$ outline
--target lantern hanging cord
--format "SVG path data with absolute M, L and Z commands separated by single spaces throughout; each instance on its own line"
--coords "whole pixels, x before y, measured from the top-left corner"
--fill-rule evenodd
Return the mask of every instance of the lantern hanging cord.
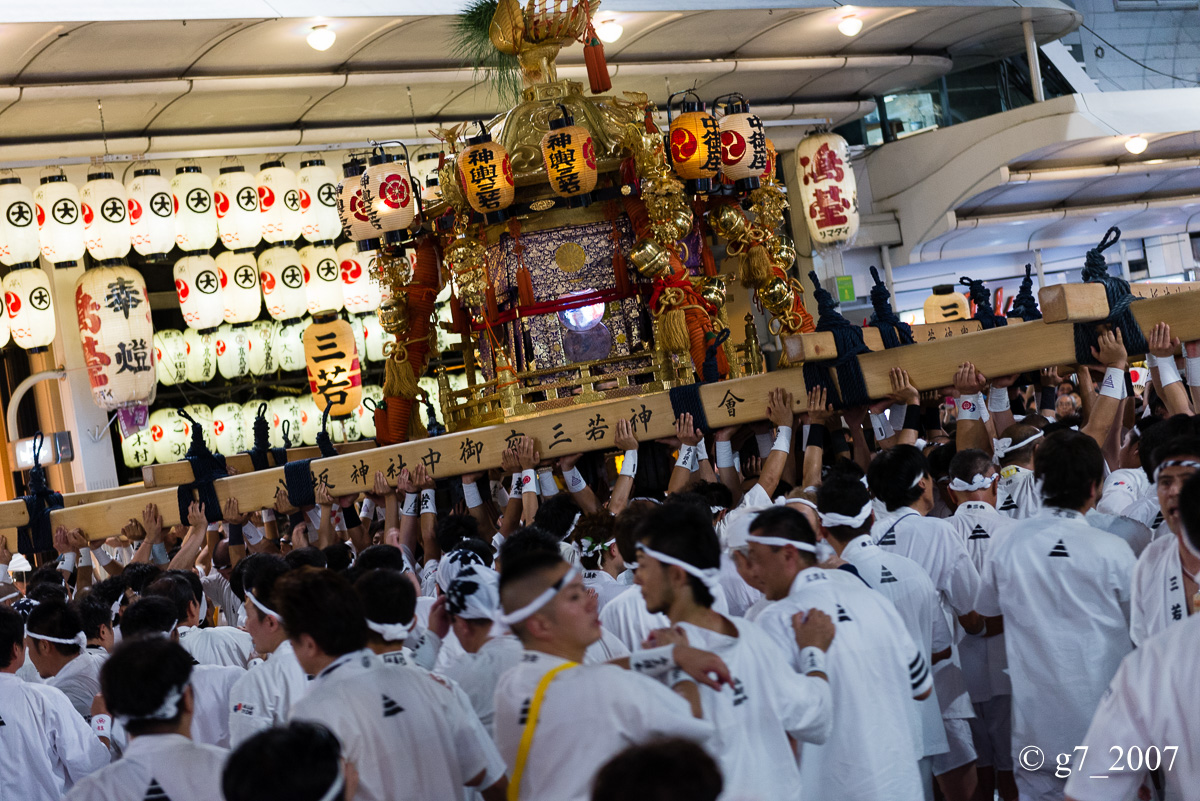
M 862 329 L 846 320 L 837 309 L 838 303 L 827 290 L 823 288 L 815 271 L 810 271 L 809 276 L 814 287 L 813 296 L 818 304 L 818 317 L 815 330 L 819 332 L 829 332 L 833 334 L 836 346 L 837 356 L 828 367 L 818 362 L 805 363 L 803 367 L 806 386 L 809 390 L 820 387 L 825 388 L 830 398 L 835 399 L 835 408 L 842 409 L 865 405 L 869 402 L 864 377 L 858 362 L 858 355 L 870 352 L 863 339 Z M 829 368 L 837 369 L 838 387 L 834 386 L 829 374 Z
M 98 112 L 104 150 L 104 157 L 106 160 L 109 156 L 109 147 L 108 147 L 106 130 L 103 112 L 103 106 L 102 99 L 97 98 L 97 102 Z
M 410 117 L 414 130 L 414 137 L 418 139 L 420 138 L 420 134 L 416 119 L 414 102 L 411 87 L 410 85 L 406 85 L 406 89 L 408 101 L 410 108 Z
M 1027 322 L 1042 319 L 1042 314 L 1039 309 L 1032 288 L 1032 264 L 1025 264 L 1025 276 L 1021 283 L 1019 291 L 1014 300 L 1010 314 Z
M 1117 243 L 1120 238 L 1120 229 L 1113 225 L 1106 233 L 1100 243 L 1086 254 L 1082 276 L 1084 283 L 1102 283 L 1105 289 L 1110 311 L 1108 317 L 1102 321 L 1074 325 L 1076 357 L 1079 364 L 1093 364 L 1097 362 L 1090 351 L 1098 344 L 1097 331 L 1099 326 L 1107 325 L 1117 329 L 1121 332 L 1126 350 L 1130 353 L 1147 353 L 1148 347 L 1144 335 L 1130 308 L 1133 301 L 1140 300 L 1130 293 L 1130 284 L 1121 277 L 1109 275 L 1103 252 Z
M 223 519 L 223 511 L 213 481 L 228 476 L 228 471 L 224 455 L 212 453 L 204 440 L 203 427 L 185 410 L 181 409 L 177 414 L 191 425 L 191 443 L 185 459 L 191 466 L 194 481 L 179 487 L 177 496 L 180 520 L 184 521 L 188 520 L 188 513 L 191 502 L 198 501 L 202 504 L 208 523 L 217 523 Z
M 870 320 L 870 325 L 878 329 L 885 348 L 914 344 L 914 339 L 911 327 L 902 321 L 894 311 L 891 304 L 890 293 L 886 284 L 880 277 L 876 266 L 869 267 L 874 283 L 870 293 L 870 298 L 874 311 Z
M 53 532 L 50 515 L 53 510 L 63 508 L 62 494 L 51 490 L 48 486 L 44 469 L 40 463 L 40 455 L 44 442 L 44 434 L 39 430 L 33 437 L 33 466 L 30 470 L 26 484 L 27 494 L 20 499 L 25 503 L 29 523 L 18 528 L 17 544 L 19 553 L 35 553 L 53 548 Z

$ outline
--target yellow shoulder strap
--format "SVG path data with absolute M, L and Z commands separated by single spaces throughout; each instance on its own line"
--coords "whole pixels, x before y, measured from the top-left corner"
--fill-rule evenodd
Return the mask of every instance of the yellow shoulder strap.
M 518 801 L 520 784 L 532 744 L 541 706 L 546 690 L 557 675 L 567 669 L 577 667 L 578 663 L 568 662 L 549 670 L 540 680 L 531 699 L 526 721 L 521 738 L 512 777 L 508 785 L 507 796 L 508 801 Z

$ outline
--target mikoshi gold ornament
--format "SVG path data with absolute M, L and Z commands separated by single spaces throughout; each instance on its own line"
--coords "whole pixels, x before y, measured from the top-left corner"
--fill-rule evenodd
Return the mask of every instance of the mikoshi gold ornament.
M 492 224 L 502 222 L 508 218 L 507 208 L 511 205 L 515 196 L 515 186 L 509 154 L 502 145 L 493 141 L 483 122 L 479 121 L 480 134 L 467 139 L 467 146 L 456 156 L 456 163 L 463 190 L 469 204 L 473 210 L 484 216 L 487 223 Z
M 796 150 L 798 170 L 801 178 L 801 205 L 811 239 L 817 248 L 844 247 L 853 241 L 859 229 L 859 209 L 855 176 L 851 167 L 847 141 L 840 136 L 830 133 L 821 133 L 808 136 L 799 143 Z
M 750 112 L 748 103 L 739 93 L 722 96 L 728 98 L 719 125 L 721 140 L 722 174 L 733 182 L 736 191 L 744 192 L 759 188 L 762 174 L 767 165 L 767 153 L 766 138 L 761 119 Z
M 329 408 L 331 417 L 342 417 L 352 413 L 361 401 L 362 387 L 359 357 L 350 324 L 331 313 L 324 313 L 315 316 L 304 334 L 304 349 L 311 391 L 320 411 Z
M 218 229 L 222 243 L 231 250 L 237 250 L 256 247 L 262 239 L 262 223 L 255 177 L 248 173 L 241 164 L 233 163 L 220 167 L 219 176 L 214 183 L 214 204 L 216 209 Z
M 145 165 L 134 170 L 133 177 L 127 188 L 131 242 L 135 251 L 151 260 L 158 261 L 164 260 L 175 244 L 175 215 L 170 182 L 162 176 L 159 169 L 151 165 Z
M 131 245 L 131 229 L 127 217 L 128 198 L 124 185 L 115 179 L 110 169 L 101 168 L 88 172 L 88 179 L 81 191 L 81 212 L 84 222 L 85 245 L 92 258 L 98 261 L 121 259 L 128 255 Z
M 555 194 L 568 200 L 571 207 L 588 206 L 591 201 L 591 193 L 597 182 L 595 148 L 591 134 L 586 128 L 574 124 L 574 120 L 564 105 L 558 104 L 563 116 L 548 121 L 548 131 L 541 140 L 541 150 L 549 184 Z
M 37 261 L 14 265 L 2 283 L 5 304 L 8 316 L 8 326 L 13 341 L 22 348 L 33 353 L 41 352 L 54 340 L 57 330 L 50 279 L 47 273 L 38 267 Z
M 673 95 L 683 94 L 682 112 L 669 121 L 669 152 L 672 169 L 684 182 L 689 193 L 707 193 L 712 187 L 712 179 L 718 176 L 721 168 L 721 138 L 718 121 L 705 110 L 705 105 L 693 91 L 687 90 Z
M 40 184 L 34 194 L 36 215 L 39 228 L 41 253 L 50 263 L 63 268 L 75 266 L 85 252 L 83 222 L 80 210 L 80 195 L 77 187 L 68 181 L 65 175 L 60 172 L 40 177 Z
M 94 402 L 102 409 L 110 411 L 148 405 L 154 400 L 156 389 L 155 354 L 150 306 L 144 281 L 139 272 L 127 266 L 89 268 L 76 282 L 75 300 L 80 336 Z

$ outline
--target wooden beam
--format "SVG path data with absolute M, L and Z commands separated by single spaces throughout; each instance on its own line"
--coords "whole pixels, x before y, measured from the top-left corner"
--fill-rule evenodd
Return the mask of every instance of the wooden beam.
M 1087 283 L 1046 286 L 1039 290 L 1039 301 L 1045 322 L 1050 323 L 1066 322 L 1079 323 L 1106 319 L 1109 313 L 1109 306 L 1104 288 L 1101 284 Z M 1134 296 L 1148 300 L 1185 295 L 1200 289 L 1200 281 L 1199 282 L 1131 284 L 1131 292 Z M 1141 304 L 1135 302 L 1133 309 Z
M 794 365 L 804 362 L 832 360 L 837 356 L 833 335 L 827 332 L 814 332 L 810 333 L 787 335 L 783 337 L 783 343 L 789 363 Z M 915 340 L 918 344 L 931 342 L 981 331 L 983 326 L 978 320 L 959 320 L 933 324 L 920 324 L 911 326 Z M 862 329 L 866 346 L 873 351 L 880 351 L 885 349 L 879 329 L 871 326 L 867 326 Z M 1009 324 L 1015 324 L 1022 321 L 1013 319 Z
M 144 492 L 145 488 L 140 484 L 134 484 L 109 489 L 63 494 L 64 507 L 72 507 L 103 502 L 119 498 L 124 498 Z M 0 502 L 0 535 L 7 539 L 12 550 L 16 552 L 16 528 L 28 524 L 28 512 L 23 500 Z
M 156 488 L 178 486 L 192 482 L 194 478 L 190 463 L 186 461 L 149 465 L 142 468 L 143 476 L 143 483 L 146 488 Z M 226 465 L 239 474 L 253 472 L 254 466 L 248 454 L 241 453 L 226 456 Z M 360 452 L 376 447 L 375 441 L 370 440 L 342 443 L 334 445 L 339 454 Z M 287 453 L 289 461 L 320 457 L 320 450 L 316 445 L 288 449 Z M 268 452 L 268 462 L 275 467 L 274 458 Z

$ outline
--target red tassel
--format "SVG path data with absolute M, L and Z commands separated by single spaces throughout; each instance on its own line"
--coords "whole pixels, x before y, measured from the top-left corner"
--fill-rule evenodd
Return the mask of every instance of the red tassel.
M 517 271 L 518 295 L 518 299 L 520 307 L 526 307 L 534 304 L 534 295 L 530 273 L 523 264 Z
M 461 336 L 466 334 L 468 330 L 468 325 L 466 315 L 461 303 L 452 290 L 449 300 L 451 315 L 452 332 Z
M 602 42 L 593 35 L 588 44 L 584 48 L 584 52 L 591 92 L 595 94 L 601 94 L 610 91 L 612 87 Z
M 485 300 L 485 308 L 487 317 L 490 322 L 494 322 L 499 316 L 499 311 L 496 297 L 494 287 L 489 286 L 486 291 Z

